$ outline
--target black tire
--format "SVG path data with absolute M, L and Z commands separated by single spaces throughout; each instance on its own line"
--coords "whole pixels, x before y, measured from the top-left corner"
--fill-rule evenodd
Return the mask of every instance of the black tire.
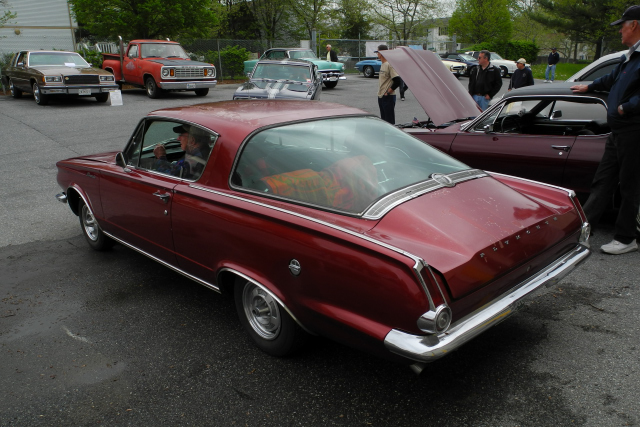
M 335 88 L 338 83 L 338 81 L 325 81 L 324 84 L 327 89 L 330 89 Z
M 363 69 L 363 73 L 364 77 L 372 78 L 375 76 L 375 72 L 372 66 L 365 66 Z
M 22 90 L 18 89 L 19 88 L 14 87 L 12 80 L 10 78 L 9 82 L 10 92 L 12 97 L 16 99 L 21 98 L 23 93 Z
M 37 82 L 34 82 L 32 88 L 35 101 L 38 105 L 43 105 L 41 106 L 47 105 L 49 100 L 47 95 L 41 93 Z
M 97 251 L 104 251 L 110 249 L 115 242 L 103 233 L 98 223 L 90 209 L 87 206 L 81 198 L 78 208 L 79 218 L 83 234 L 89 245 L 93 249 Z
M 156 99 L 160 97 L 162 92 L 162 89 L 158 88 L 158 87 L 153 77 L 147 77 L 145 81 L 145 86 L 147 93 L 148 96 L 153 99 Z
M 101 93 L 94 96 L 97 102 L 101 103 L 105 103 L 109 98 L 109 94 L 107 93 Z
M 196 96 L 201 96 L 199 97 L 206 96 L 209 92 L 209 88 L 203 88 L 201 89 L 196 89 L 195 92 Z
M 304 342 L 305 333 L 284 308 L 268 293 L 248 280 L 239 277 L 235 282 L 234 289 L 235 305 L 241 324 L 258 347 L 267 354 L 278 357 L 286 356 L 295 352 Z
M 509 76 L 509 74 L 507 68 L 503 66 L 501 66 L 500 69 L 501 77 L 505 78 Z

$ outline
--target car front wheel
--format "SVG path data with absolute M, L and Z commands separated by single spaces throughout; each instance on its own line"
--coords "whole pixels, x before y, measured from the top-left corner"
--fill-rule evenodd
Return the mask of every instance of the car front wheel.
M 160 97 L 162 91 L 157 85 L 153 77 L 148 77 L 145 81 L 145 86 L 147 93 L 148 96 L 153 99 L 156 99 Z
M 9 80 L 10 92 L 13 98 L 17 99 L 22 97 L 22 90 L 16 88 L 14 85 L 12 80 Z
M 273 356 L 285 356 L 294 352 L 303 343 L 304 332 L 289 314 L 269 292 L 249 281 L 243 278 L 237 278 L 234 288 L 236 309 L 241 323 L 257 346 L 264 352 Z
M 205 96 L 208 94 L 209 90 L 209 88 L 204 88 L 200 89 L 196 89 L 195 92 L 196 96 Z
M 35 101 L 38 105 L 47 105 L 48 103 L 48 96 L 44 94 L 41 93 L 38 83 L 33 83 L 33 84 L 32 88 Z
M 501 78 L 502 77 L 508 77 L 508 71 L 506 67 L 500 67 Z
M 363 70 L 363 74 L 364 76 L 369 78 L 373 78 L 375 74 L 374 70 L 372 66 L 365 66 Z
M 327 89 L 330 89 L 335 88 L 338 83 L 338 81 L 325 81 L 324 84 Z
M 113 247 L 114 241 L 104 234 L 93 214 L 86 204 L 81 199 L 79 209 L 79 218 L 83 234 L 89 245 L 96 251 L 103 251 Z
M 109 98 L 109 94 L 107 93 L 102 93 L 95 95 L 96 102 L 102 103 L 106 102 Z

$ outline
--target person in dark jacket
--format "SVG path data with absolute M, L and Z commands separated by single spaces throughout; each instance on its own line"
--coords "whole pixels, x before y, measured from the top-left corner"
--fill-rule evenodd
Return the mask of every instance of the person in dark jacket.
M 637 217 L 640 205 L 640 143 L 638 139 L 640 130 L 640 5 L 635 5 L 626 10 L 621 18 L 610 25 L 621 25 L 620 29 L 622 44 L 630 47 L 629 51 L 622 56 L 620 64 L 609 74 L 601 77 L 588 85 L 577 85 L 570 87 L 574 92 L 609 91 L 607 117 L 607 121 L 612 131 L 607 140 L 604 153 L 593 180 L 590 195 L 584 207 L 584 211 L 590 223 L 595 226 L 610 203 L 618 184 L 622 200 L 615 224 L 614 240 L 600 247 L 603 252 L 611 254 L 621 254 L 637 250 L 638 246 L 636 241 Z
M 517 70 L 512 74 L 509 86 L 508 91 L 522 87 L 534 85 L 534 81 L 531 69 L 526 66 L 526 60 L 523 58 L 521 58 L 516 62 Z
M 332 62 L 338 62 L 338 57 L 336 52 L 332 50 L 332 46 L 329 44 L 326 45 L 327 53 L 326 60 Z
M 559 61 L 559 53 L 557 52 L 557 48 L 554 47 L 548 57 L 548 63 L 547 67 L 545 71 L 545 83 L 552 83 L 555 78 L 555 73 L 556 65 Z M 551 78 L 548 77 L 551 75 Z
M 478 60 L 479 65 L 476 67 L 476 71 L 471 73 L 469 80 L 469 92 L 473 98 L 483 111 L 488 107 L 489 100 L 495 96 L 499 91 L 502 85 L 502 79 L 500 69 L 490 63 L 490 51 L 484 50 L 479 53 Z

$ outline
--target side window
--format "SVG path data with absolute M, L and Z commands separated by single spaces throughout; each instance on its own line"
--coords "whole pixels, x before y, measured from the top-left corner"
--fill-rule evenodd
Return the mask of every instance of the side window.
M 588 73 L 583 76 L 578 80 L 582 81 L 593 81 L 598 78 L 608 74 L 617 66 L 619 62 L 617 61 L 613 63 L 607 64 Z
M 138 56 L 138 45 L 132 45 L 128 52 L 128 57 L 131 58 L 137 58 Z
M 216 139 L 217 135 L 198 127 L 171 121 L 157 120 L 147 122 L 143 134 L 138 142 L 140 153 L 138 167 L 189 180 L 197 180 L 203 172 Z
M 606 109 L 603 104 L 597 103 L 578 103 L 559 100 L 557 100 L 553 108 L 554 115 L 557 116 L 557 112 L 561 112 L 561 116 L 556 120 L 572 120 L 606 122 Z
M 23 63 L 23 65 L 26 65 L 27 54 L 24 52 L 20 52 L 22 53 L 19 53 L 16 59 L 15 67 L 16 65 L 17 67 L 19 63 Z

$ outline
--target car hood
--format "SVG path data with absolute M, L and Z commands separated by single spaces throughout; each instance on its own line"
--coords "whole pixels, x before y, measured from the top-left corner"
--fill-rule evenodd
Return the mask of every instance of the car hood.
M 311 83 L 274 81 L 264 81 L 258 80 L 245 83 L 236 90 L 234 97 L 262 98 L 267 99 L 309 99 L 313 93 L 310 93 Z
M 36 70 L 40 73 L 50 75 L 54 74 L 67 75 L 79 75 L 84 74 L 97 75 L 95 74 L 104 75 L 111 75 L 111 73 L 101 69 L 90 67 L 78 67 L 56 66 L 35 66 L 29 68 Z
M 403 46 L 384 52 L 384 56 L 406 83 L 435 126 L 454 120 L 477 116 L 482 112 L 468 92 L 454 76 L 435 53 L 428 51 L 411 49 Z
M 177 67 L 186 66 L 190 66 L 211 67 L 212 64 L 184 59 L 149 59 L 149 61 L 158 63 L 164 66 L 173 66 Z
M 578 220 L 575 210 L 568 207 L 549 206 L 514 190 L 491 177 L 485 177 L 460 183 L 451 188 L 444 188 L 424 195 L 401 204 L 388 213 L 366 234 L 420 257 L 443 274 L 447 282 L 451 296 L 455 299 L 462 297 L 484 286 L 494 279 L 506 274 L 560 241 L 572 233 Z
M 339 62 L 334 62 L 323 60 L 316 58 L 303 58 L 317 65 L 319 71 L 330 69 L 343 69 L 344 65 L 343 63 Z

